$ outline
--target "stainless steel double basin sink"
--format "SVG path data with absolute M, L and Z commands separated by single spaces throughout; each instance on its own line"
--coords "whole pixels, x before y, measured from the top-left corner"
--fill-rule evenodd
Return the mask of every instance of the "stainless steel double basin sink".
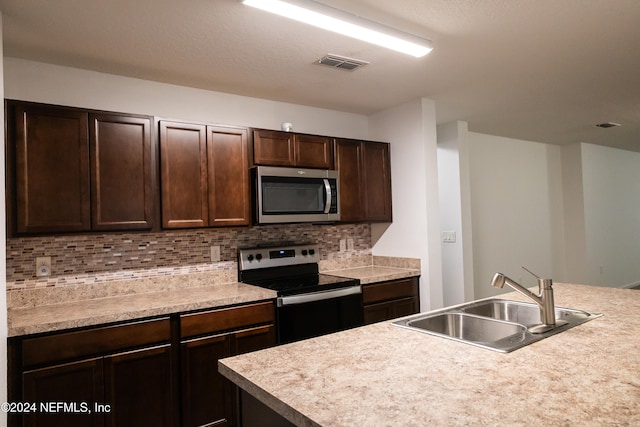
M 402 319 L 392 322 L 393 325 L 453 340 L 504 353 L 512 351 L 566 330 L 603 315 L 598 313 L 590 313 L 579 310 L 555 307 L 555 315 L 557 320 L 562 320 L 568 323 L 543 333 L 530 333 L 529 328 L 540 323 L 540 308 L 535 304 L 493 298 L 486 300 L 476 301 L 459 306 L 434 312 Z

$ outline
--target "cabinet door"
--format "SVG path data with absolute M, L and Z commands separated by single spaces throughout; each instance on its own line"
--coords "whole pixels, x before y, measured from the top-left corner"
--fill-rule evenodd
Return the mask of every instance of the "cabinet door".
M 207 174 L 206 139 L 206 127 L 202 125 L 175 123 L 163 121 L 160 125 L 162 208 L 162 223 L 165 228 L 205 227 L 208 223 Z
M 419 280 L 417 276 L 404 279 L 396 280 L 381 283 L 369 284 L 363 286 L 363 293 L 364 315 L 365 324 L 375 323 L 376 322 L 417 313 L 420 309 L 419 288 Z
M 38 426 L 47 427 L 88 426 L 95 427 L 103 425 L 103 415 L 94 413 L 94 403 L 104 403 L 102 367 L 102 358 L 95 358 L 76 362 L 27 371 L 22 374 L 23 389 L 22 402 L 34 402 L 38 405 L 49 402 L 64 402 L 77 405 L 73 407 L 61 408 L 53 406 L 42 411 L 39 405 L 35 413 L 23 415 L 23 426 L 28 427 L 34 427 Z M 83 413 L 83 401 L 92 413 Z
M 187 427 L 209 425 L 232 425 L 233 415 L 233 401 L 232 384 L 218 372 L 217 360 L 230 355 L 230 333 L 185 341 L 181 343 L 181 359 L 182 403 L 183 413 L 182 426 Z
M 393 302 L 387 302 L 381 303 L 368 305 L 363 308 L 364 318 L 364 324 L 366 325 L 383 321 L 388 320 L 393 318 Z
M 295 166 L 294 145 L 294 134 L 286 132 L 263 130 L 253 130 L 253 150 L 254 164 L 259 165 L 284 166 Z
M 134 229 L 148 229 L 152 227 L 152 180 L 151 119 L 112 114 L 93 114 L 90 116 L 92 199 L 92 229 L 97 230 Z
M 16 173 L 16 228 L 18 233 L 85 231 L 90 229 L 90 210 L 88 116 L 85 112 L 68 108 L 17 103 L 14 110 Z
M 298 134 L 295 137 L 295 166 L 301 167 L 327 169 L 333 169 L 333 153 L 331 141 L 328 137 Z
M 254 351 L 274 346 L 276 343 L 275 325 L 267 325 L 244 330 L 234 333 L 233 342 L 232 355 L 236 355 Z
M 339 172 L 340 184 L 340 202 L 341 222 L 357 221 L 361 221 L 365 219 L 365 213 L 363 203 L 362 180 L 361 176 L 362 164 L 361 166 L 362 158 L 361 154 L 362 144 L 358 141 L 346 140 L 338 139 L 335 145 L 335 154 L 336 168 Z
M 108 356 L 104 358 L 104 370 L 106 403 L 110 405 L 111 411 L 106 414 L 107 425 L 115 427 L 128 426 L 173 426 L 174 409 L 171 361 L 171 345 L 165 345 Z
M 364 323 L 369 324 L 392 319 L 417 313 L 419 309 L 418 299 L 410 297 L 386 302 L 368 305 L 364 307 Z
M 419 300 L 416 296 L 412 298 L 405 298 L 395 301 L 394 306 L 394 318 L 401 317 L 413 314 L 418 313 L 419 309 Z
M 392 222 L 391 187 L 390 159 L 389 154 L 389 144 L 385 143 L 367 142 L 363 142 L 363 164 L 364 196 L 365 217 L 369 221 L 373 221 Z
M 207 135 L 208 181 L 208 208 L 209 226 L 236 226 L 249 224 L 251 215 L 250 204 L 249 176 L 247 152 L 247 143 L 248 135 L 246 129 L 207 126 Z

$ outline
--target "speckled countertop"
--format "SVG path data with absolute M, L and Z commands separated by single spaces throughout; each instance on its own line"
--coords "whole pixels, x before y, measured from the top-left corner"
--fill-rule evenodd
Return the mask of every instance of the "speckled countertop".
M 275 298 L 276 292 L 267 289 L 236 282 L 214 284 L 148 292 L 139 292 L 127 294 L 77 300 L 8 310 L 9 336 L 16 336 L 55 331 L 84 326 L 91 326 L 114 322 L 155 316 L 257 301 Z M 173 278 L 184 281 L 189 278 Z
M 359 279 L 361 284 L 366 284 L 419 276 L 420 276 L 420 259 L 373 256 L 373 260 L 371 264 L 352 267 L 352 266 L 333 263 L 332 265 L 321 264 L 322 273 L 351 278 L 355 279 Z
M 276 293 L 270 290 L 237 282 L 237 269 L 230 268 L 225 270 L 178 275 L 159 276 L 101 283 L 12 291 L 7 293 L 9 336 L 18 336 L 115 322 L 251 302 L 276 298 Z M 375 282 L 420 275 L 419 260 L 388 257 L 366 257 L 355 262 L 356 267 L 349 261 L 323 263 L 324 273 L 361 279 L 363 283 Z
M 640 291 L 556 283 L 554 287 L 557 306 L 601 312 L 604 316 L 510 353 L 504 354 L 393 326 L 388 321 L 219 361 L 220 371 L 228 378 L 297 425 L 308 426 L 450 426 L 454 425 L 567 426 L 640 425 Z M 519 294 L 509 293 L 501 297 L 517 300 L 527 300 Z

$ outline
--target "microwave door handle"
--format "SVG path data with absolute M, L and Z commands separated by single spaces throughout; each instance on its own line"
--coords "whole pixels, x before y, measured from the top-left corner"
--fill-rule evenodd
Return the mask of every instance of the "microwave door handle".
M 325 202 L 324 213 L 329 213 L 330 211 L 331 205 L 332 193 L 330 183 L 328 179 L 323 179 L 324 184 L 325 188 Z

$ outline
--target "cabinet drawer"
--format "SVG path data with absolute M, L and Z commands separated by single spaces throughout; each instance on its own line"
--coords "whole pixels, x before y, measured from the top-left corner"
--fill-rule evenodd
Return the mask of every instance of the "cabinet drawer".
M 418 277 L 414 277 L 400 280 L 368 285 L 363 286 L 363 304 L 368 304 L 395 299 L 417 296 L 418 292 Z
M 419 310 L 419 303 L 417 297 L 408 297 L 406 298 L 398 299 L 385 302 L 368 305 L 364 307 L 364 323 L 369 324 L 417 313 Z
M 144 321 L 128 324 L 111 326 L 79 331 L 69 332 L 34 338 L 27 338 L 22 341 L 22 363 L 24 367 L 102 354 L 106 354 L 125 349 L 169 341 L 171 336 L 169 317 L 163 319 Z
M 272 302 L 264 302 L 244 306 L 227 308 L 213 311 L 183 315 L 180 320 L 180 332 L 182 338 L 190 337 L 199 335 L 240 328 L 254 325 L 274 322 L 274 307 Z

